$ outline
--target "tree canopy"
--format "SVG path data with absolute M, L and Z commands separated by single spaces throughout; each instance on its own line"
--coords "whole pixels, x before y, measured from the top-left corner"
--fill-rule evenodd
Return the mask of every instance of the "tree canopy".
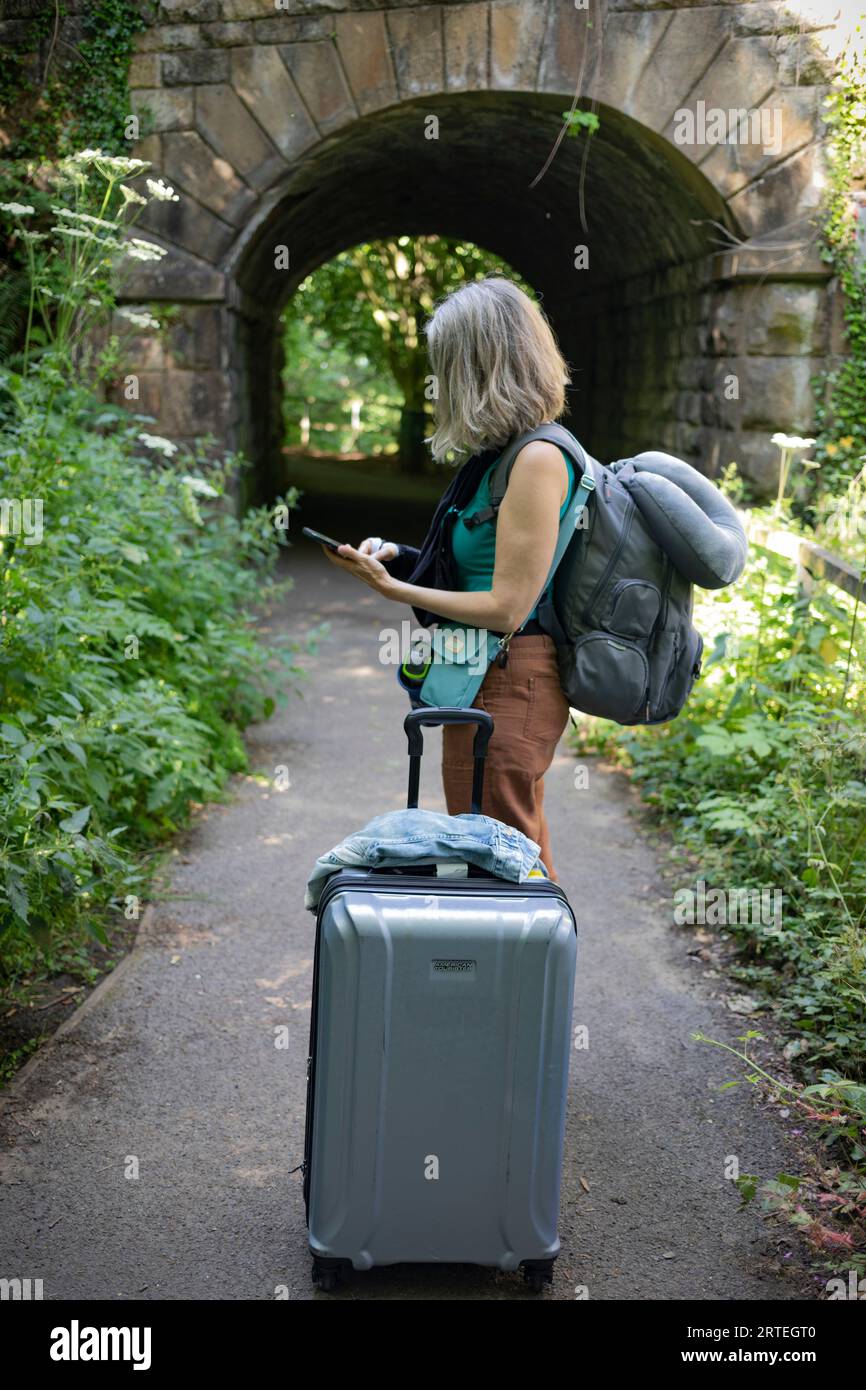
M 301 284 L 285 313 L 287 416 L 291 436 L 298 419 L 298 405 L 314 405 L 318 422 L 340 436 L 365 434 L 375 452 L 398 449 L 406 471 L 421 471 L 427 456 L 424 440 L 431 417 L 424 327 L 437 301 L 464 283 L 498 272 L 510 276 L 532 296 L 532 290 L 503 259 L 471 243 L 432 236 L 401 236 L 352 247 L 323 266 Z M 350 417 L 352 400 L 360 400 L 365 421 L 353 432 Z

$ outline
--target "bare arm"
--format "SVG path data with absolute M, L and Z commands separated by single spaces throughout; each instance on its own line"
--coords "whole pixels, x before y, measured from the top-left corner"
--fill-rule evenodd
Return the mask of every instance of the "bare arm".
M 568 485 L 568 471 L 559 449 L 544 441 L 533 441 L 520 452 L 511 473 L 508 488 L 499 511 L 494 572 L 490 591 L 448 591 L 417 586 L 392 578 L 381 563 L 349 546 L 341 546 L 338 555 L 326 552 L 333 563 L 345 569 L 389 599 L 425 609 L 445 619 L 495 631 L 511 632 L 522 624 L 536 602 L 552 563 L 559 527 L 559 513 Z

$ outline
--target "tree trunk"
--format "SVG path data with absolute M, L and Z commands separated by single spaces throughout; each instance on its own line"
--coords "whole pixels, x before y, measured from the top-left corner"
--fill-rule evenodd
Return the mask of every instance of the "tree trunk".
M 415 475 L 423 472 L 430 453 L 425 443 L 425 430 L 427 417 L 425 411 L 404 404 L 401 410 L 399 433 L 399 454 L 402 472 Z

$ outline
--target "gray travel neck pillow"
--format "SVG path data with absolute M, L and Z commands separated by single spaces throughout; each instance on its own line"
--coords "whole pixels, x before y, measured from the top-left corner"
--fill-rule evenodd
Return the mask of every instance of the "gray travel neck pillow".
M 661 451 L 648 451 L 611 465 L 611 469 L 632 495 L 650 534 L 686 579 L 702 588 L 711 589 L 722 588 L 737 579 L 744 568 L 748 549 L 747 537 L 735 509 L 712 482 L 687 463 Z

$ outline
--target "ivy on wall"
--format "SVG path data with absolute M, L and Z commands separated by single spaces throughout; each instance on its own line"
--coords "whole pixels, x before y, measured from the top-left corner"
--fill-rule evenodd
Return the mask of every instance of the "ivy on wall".
M 143 11 L 129 0 L 98 0 L 74 16 L 61 0 L 45 3 L 14 44 L 5 43 L 4 59 L 0 72 L 0 124 L 5 142 L 4 158 L 15 161 L 67 155 L 86 147 L 99 147 L 110 153 L 129 153 L 127 126 L 130 114 L 128 76 L 135 35 L 148 26 Z
M 821 493 L 842 491 L 863 466 L 866 449 L 866 248 L 858 244 L 857 214 L 866 219 L 866 205 L 856 199 L 866 188 L 866 64 L 861 52 L 850 51 L 841 58 L 837 78 L 827 102 L 826 117 L 829 126 L 828 193 L 822 233 L 824 258 L 837 275 L 842 294 L 848 356 L 821 382 L 816 414 L 818 431 L 813 457 L 821 466 L 814 480 Z M 866 228 L 861 222 L 861 237 Z

